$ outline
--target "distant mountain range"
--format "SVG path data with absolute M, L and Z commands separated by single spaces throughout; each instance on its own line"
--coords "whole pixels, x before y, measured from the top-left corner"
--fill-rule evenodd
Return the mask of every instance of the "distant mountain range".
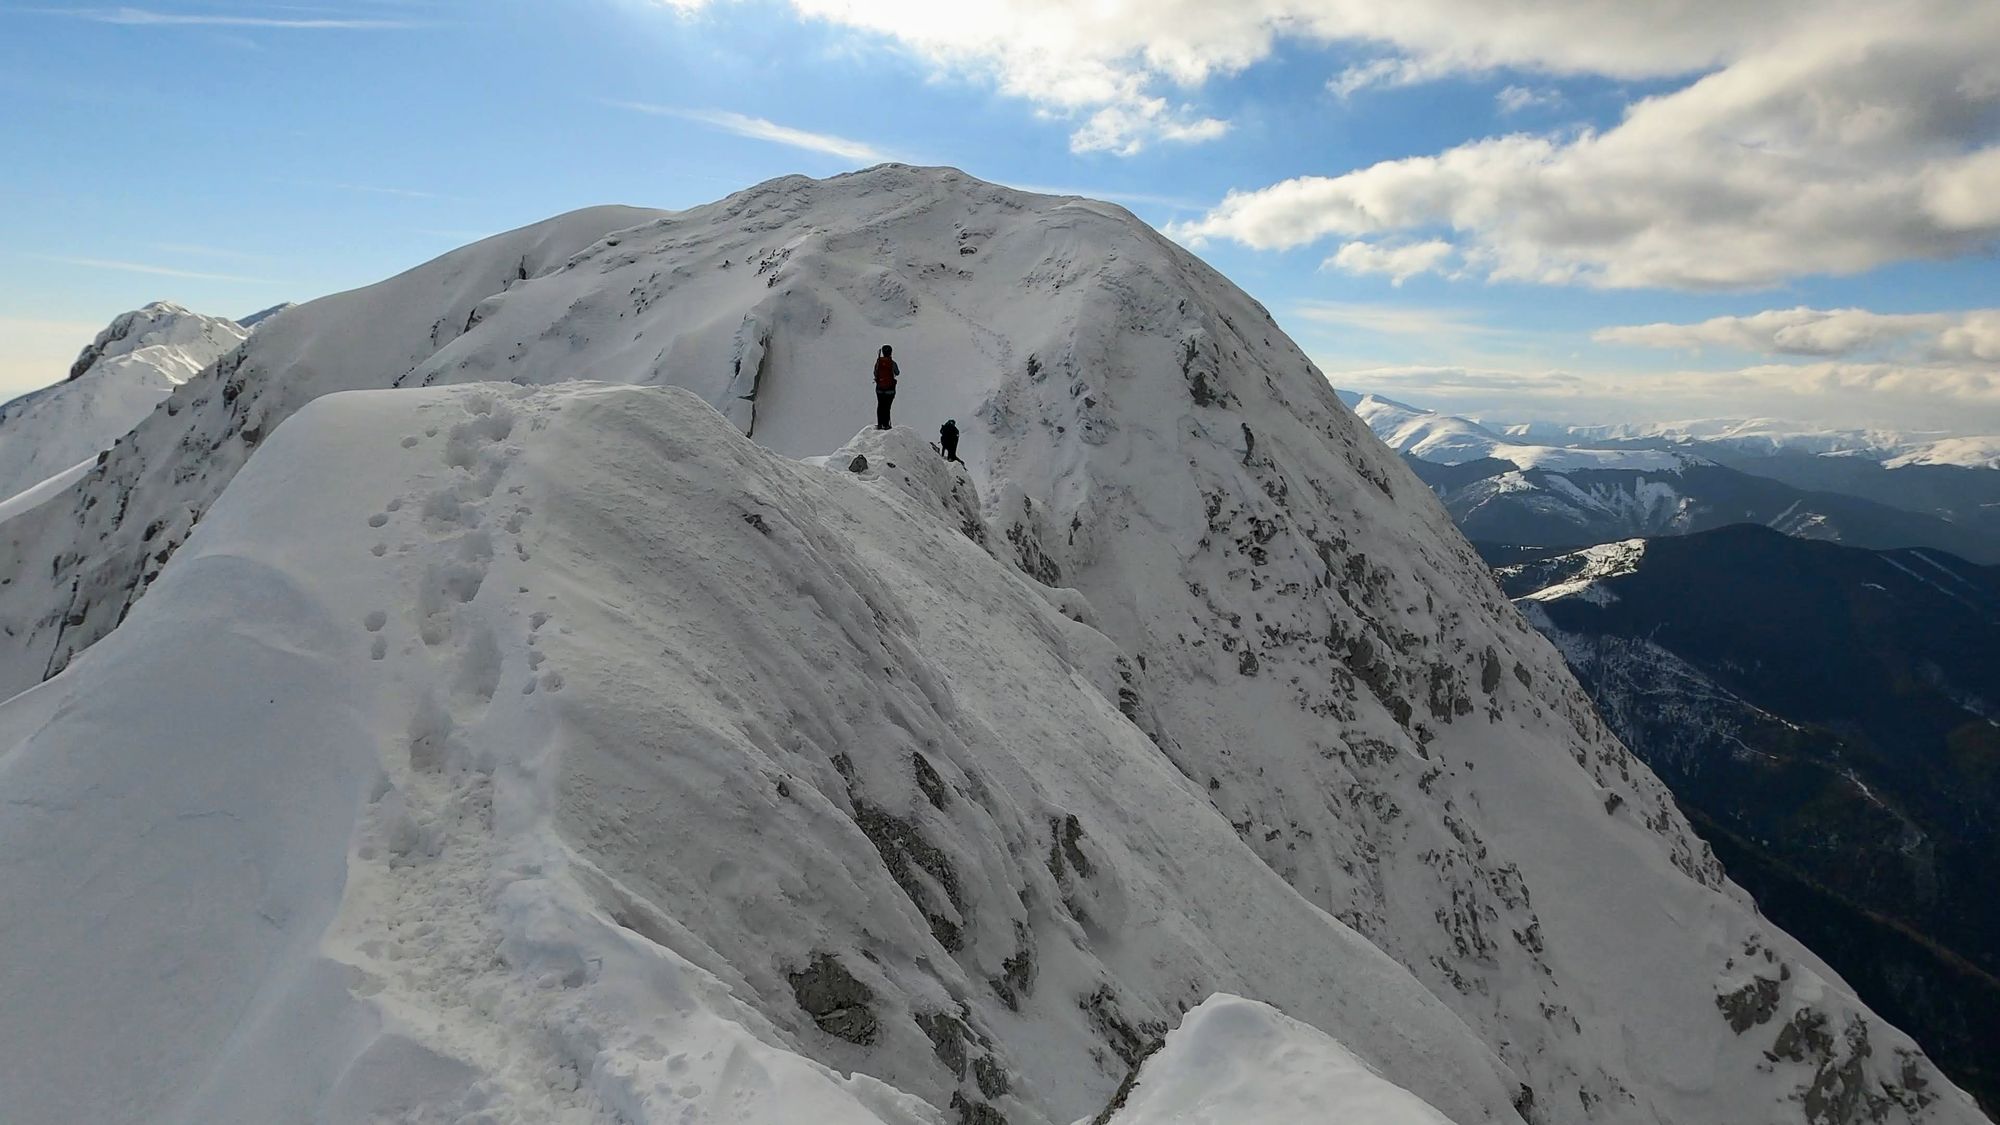
M 1342 398 L 1435 490 L 1470 539 L 1487 542 L 1575 548 L 1630 537 L 1686 534 L 1738 523 L 1759 523 L 1792 535 L 1875 548 L 1930 547 L 1982 563 L 2000 563 L 2000 468 L 1920 462 L 1955 448 L 1970 455 L 1990 439 L 1958 439 L 1957 447 L 1926 434 L 1924 442 L 1875 431 L 1789 431 L 1762 423 L 1665 426 L 1560 426 L 1538 423 L 1496 427 L 1375 396 L 1343 391 Z
M 1857 459 L 1896 468 L 1914 465 L 2000 468 L 2000 435 L 1958 436 L 1935 432 L 1915 433 L 1883 429 L 1828 428 L 1769 418 L 1717 419 L 1677 422 L 1580 425 L 1549 422 L 1506 423 L 1492 427 L 1511 439 L 1555 445 L 1632 446 L 1660 447 L 1697 444 L 1707 450 L 1729 450 L 1743 456 L 1790 454 Z
M 1558 646 L 1612 728 L 1668 785 L 1728 868 L 1773 918 L 1817 949 L 1878 1009 L 1911 1033 L 1990 1108 L 2000 1102 L 2000 1074 L 1990 1048 L 2000 1041 L 2000 629 L 2000 568 L 1981 567 L 1929 550 L 1867 551 L 1785 536 L 1760 526 L 1736 526 L 1679 537 L 1616 543 L 1525 561 L 1519 551 L 1489 551 L 1508 594 Z

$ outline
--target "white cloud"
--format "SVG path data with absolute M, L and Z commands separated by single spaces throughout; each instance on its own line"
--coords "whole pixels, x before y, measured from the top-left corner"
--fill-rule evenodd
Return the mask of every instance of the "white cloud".
M 1764 311 L 1746 316 L 1721 316 L 1693 324 L 1659 323 L 1611 327 L 1597 331 L 1592 338 L 1601 343 L 1688 349 L 1716 347 L 1779 355 L 1847 358 L 1888 351 L 1910 359 L 1963 363 L 2000 362 L 2000 308 L 1941 313 L 1885 314 L 1857 308 L 1826 310 L 1799 307 Z
M 1194 117 L 1172 110 L 1162 98 L 1138 98 L 1126 102 L 1105 106 L 1094 113 L 1071 135 L 1071 150 L 1078 153 L 1108 151 L 1120 155 L 1133 155 L 1143 150 L 1148 140 L 1191 143 L 1215 139 L 1227 133 L 1228 124 L 1218 119 Z
M 1512 114 L 1535 108 L 1553 107 L 1562 103 L 1562 97 L 1556 90 L 1515 85 L 1509 85 L 1496 92 L 1495 99 L 1498 109 L 1504 114 Z
M 1399 87 L 1418 84 L 1438 78 L 1449 72 L 1450 66 L 1442 61 L 1405 57 L 1386 57 L 1348 67 L 1326 83 L 1328 90 L 1343 100 L 1366 89 Z
M 884 151 L 866 142 L 789 127 L 765 119 L 728 111 L 712 110 L 696 110 L 626 101 L 606 101 L 609 106 L 660 116 L 669 116 L 697 122 L 740 136 L 834 156 L 862 163 L 878 163 L 892 158 Z
M 1290 248 L 1323 239 L 1447 229 L 1473 272 L 1490 278 L 1605 286 L 1754 287 L 1802 274 L 1859 272 L 1890 261 L 1978 252 L 2000 234 L 2000 6 L 1978 0 L 1898 0 L 1876 4 L 1756 5 L 1740 20 L 1695 21 L 1716 34 L 1683 36 L 1647 50 L 1653 5 L 1603 5 L 1632 16 L 1610 43 L 1578 48 L 1579 28 L 1532 60 L 1547 71 L 1586 65 L 1613 74 L 1714 55 L 1719 68 L 1680 89 L 1635 103 L 1614 128 L 1565 137 L 1520 134 L 1482 139 L 1437 154 L 1387 161 L 1342 175 L 1303 177 L 1229 196 L 1208 215 L 1175 231 L 1187 240 L 1230 239 L 1257 248 Z M 1546 22 L 1503 7 L 1489 20 L 1470 20 L 1451 57 L 1467 67 L 1533 55 L 1525 41 Z M 1456 0 L 1414 0 L 1404 6 L 1444 14 Z
M 1394 244 L 1371 243 L 1359 241 L 1346 243 L 1325 262 L 1326 266 L 1356 275 L 1383 274 L 1390 276 L 1392 285 L 1399 286 L 1410 277 L 1429 272 L 1441 271 L 1457 252 L 1451 243 L 1440 240 L 1429 240 L 1418 242 Z
M 1495 330 L 1478 322 L 1472 315 L 1462 310 L 1419 307 L 1400 303 L 1349 302 L 1313 300 L 1296 303 L 1291 310 L 1300 318 L 1320 324 L 1353 329 L 1374 334 L 1432 339 L 1491 333 Z
M 1883 0 L 1678 0 L 1674 4 L 1587 0 L 1240 0 L 1220 5 L 1212 0 L 956 0 L 787 0 L 794 11 L 808 18 L 880 37 L 941 71 L 990 81 L 1004 93 L 1085 122 L 1079 147 L 1125 153 L 1162 140 L 1198 141 L 1217 136 L 1220 128 L 1187 104 L 1156 113 L 1139 108 L 1266 60 L 1281 42 L 1363 45 L 1379 56 L 1331 79 L 1336 92 L 1505 68 L 1632 78 L 1673 77 L 1717 66 L 1782 38 L 1788 28 L 1817 13 L 1857 13 L 1882 24 Z M 728 0 L 653 0 L 660 7 L 687 14 L 722 6 Z M 1100 120 L 1094 115 L 1108 107 L 1126 111 Z

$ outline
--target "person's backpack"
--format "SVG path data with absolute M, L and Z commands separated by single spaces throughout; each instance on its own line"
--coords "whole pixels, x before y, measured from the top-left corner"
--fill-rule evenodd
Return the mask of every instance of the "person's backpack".
M 896 387 L 896 365 L 890 356 L 878 356 L 874 369 L 874 381 L 877 391 L 893 391 Z

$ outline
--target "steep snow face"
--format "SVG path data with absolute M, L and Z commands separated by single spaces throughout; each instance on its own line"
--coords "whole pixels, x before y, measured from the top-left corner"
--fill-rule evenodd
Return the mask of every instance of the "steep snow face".
M 1338 1041 L 1263 1004 L 1219 993 L 1190 1012 L 1120 1093 L 1118 1104 L 1096 1120 L 1101 1125 L 1293 1125 L 1306 1121 L 1365 1122 L 1369 1125 L 1452 1125 L 1451 1121 L 1420 1099 L 1378 1075 Z
M 119 315 L 79 356 L 66 381 L 0 405 L 0 498 L 13 497 L 95 456 L 133 428 L 175 388 L 246 338 L 249 332 L 235 322 L 194 313 L 173 303 L 159 302 Z
M 574 218 L 479 245 L 379 286 L 291 310 L 187 387 L 63 497 L 0 526 L 23 578 L 0 592 L 14 684 L 30 683 L 109 631 L 247 454 L 298 405 L 327 390 L 494 380 L 543 385 L 581 378 L 690 387 L 759 444 L 788 455 L 826 455 L 872 414 L 868 359 L 891 342 L 905 372 L 896 415 L 923 429 L 955 416 L 990 546 L 1116 646 L 1102 726 L 1041 734 L 1070 754 L 1097 743 L 1119 764 L 1155 746 L 1267 869 L 1398 961 L 1500 1057 L 1512 1107 L 1387 1072 L 1457 1121 L 1977 1120 L 1960 1094 L 1807 952 L 1759 918 L 1676 812 L 1666 791 L 1603 727 L 1554 650 L 1519 618 L 1421 481 L 1359 422 L 1254 300 L 1115 206 L 1013 192 L 948 171 L 885 167 L 825 181 L 786 178 L 677 215 Z M 1096 1035 L 1097 1055 L 1042 1058 L 1023 1034 L 1019 1072 L 1067 1113 L 1220 981 L 1124 989 L 1081 970 L 1020 977 L 1064 945 L 1030 915 L 1034 953 L 981 982 L 995 948 L 988 922 L 1021 918 L 1007 905 L 966 912 L 930 859 L 949 857 L 952 871 L 997 870 L 949 853 L 915 803 L 892 804 L 849 741 L 894 736 L 877 726 L 787 724 L 761 735 L 787 754 L 793 729 L 855 764 L 855 819 L 876 824 L 879 871 L 897 888 L 859 917 L 917 920 L 973 984 L 1043 1021 L 1076 1020 Z M 1129 917 L 1147 893 L 1092 897 L 1091 827 L 1079 812 L 1076 861 L 1066 818 L 1023 843 L 1071 898 L 1088 953 L 1104 963 L 1149 963 L 1176 923 L 1095 935 L 1083 918 Z M 789 965 L 820 1031 L 864 1035 L 849 978 L 893 996 L 889 970 L 923 934 L 874 921 L 868 957 Z M 706 654 L 668 636 L 566 698 L 613 712 L 650 706 L 657 679 Z M 976 1088 L 982 1040 L 931 1018 L 925 1043 L 885 1037 L 862 1069 L 897 1077 L 964 1054 Z M 617 881 L 721 883 L 756 875 L 701 850 L 699 815 L 680 826 L 698 859 L 649 843 Z M 670 775 L 606 764 L 567 813 L 609 838 L 625 831 L 591 807 L 644 811 Z M 1293 936 L 1242 936 L 1238 907 L 1198 911 L 1188 945 L 1213 944 L 1214 966 L 1288 955 Z M 793 675 L 821 682 L 849 656 L 723 682 L 746 715 L 789 715 Z M 1262 984 L 1233 992 L 1278 1003 L 1360 1052 L 1402 1036 L 1392 1019 L 1355 1033 Z M 901 475 L 922 438 L 893 432 L 836 453 L 826 466 L 894 459 Z M 647 573 L 606 618 L 639 622 L 643 602 L 678 599 L 672 573 Z M 1035 686 L 1003 692 L 992 724 L 1037 724 L 1044 704 Z M 926 517 L 964 536 L 967 497 L 932 493 Z M 801 919 L 746 912 L 742 925 L 781 934 L 834 907 L 815 901 Z M 974 636 L 1025 624 L 935 608 Z M 858 1056 L 836 1042 L 807 1038 L 800 1047 L 843 1067 Z M 446 573 L 432 603 L 447 610 L 466 584 Z M 411 891 L 409 914 L 453 895 Z M 704 771 L 703 741 L 676 743 Z M 873 614 L 841 617 L 867 638 Z M 620 488 L 656 487 L 635 467 Z M 730 628 L 765 629 L 756 609 Z M 1242 876 L 1206 866 L 1194 881 Z
M 761 451 L 685 391 L 573 385 L 541 392 L 493 386 L 332 396 L 297 416 L 253 460 L 125 625 L 55 680 L 0 706 L 0 916 L 12 920 L 0 989 L 0 1073 L 12 1122 L 387 1120 L 938 1123 L 946 1106 L 962 1121 L 1066 1122 L 1098 1110 L 1149 1041 L 1216 989 L 1281 998 L 1296 1016 L 1354 1046 L 1342 1073 L 1373 1066 L 1468 1121 L 1515 1121 L 1506 1066 L 1404 968 L 1292 892 L 1121 709 L 1130 667 L 1076 595 L 1033 583 L 979 523 L 972 484 L 906 431 L 869 436 L 818 468 Z M 1209 1008 L 1182 1033 L 1205 1043 L 1229 1017 Z

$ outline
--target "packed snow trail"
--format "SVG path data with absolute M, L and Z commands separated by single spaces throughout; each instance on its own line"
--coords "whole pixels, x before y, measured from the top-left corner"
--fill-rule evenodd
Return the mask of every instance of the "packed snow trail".
M 1217 988 L 1275 997 L 1466 1121 L 1512 1121 L 1512 1085 L 1488 1050 L 1400 966 L 1287 889 L 1117 707 L 1118 650 L 978 542 L 970 484 L 906 429 L 873 435 L 817 467 L 762 452 L 686 392 L 575 385 L 541 393 L 506 387 L 339 395 L 314 404 L 259 453 L 125 625 L 62 676 L 2 706 L 0 917 L 10 920 L 0 1056 L 11 1121 L 489 1120 L 494 1121 L 939 1121 L 933 1106 L 994 1104 L 1014 1122 L 1067 1121 L 1100 1107 L 1127 1067 L 1099 1045 L 1110 1026 L 1144 1047 L 1150 1013 L 1195 1005 Z M 812 997 L 847 989 L 838 1018 Z M 808 1057 L 876 1076 L 845 1080 Z
M 397 558 L 406 525 L 450 536 L 464 555 L 424 563 L 415 650 L 447 664 L 384 730 L 478 759 L 531 726 L 488 719 L 535 701 L 574 713 L 579 751 L 549 752 L 564 781 L 541 780 L 559 835 L 636 901 L 686 901 L 661 914 L 710 942 L 700 918 L 781 944 L 713 956 L 662 923 L 655 931 L 831 1066 L 865 1070 L 939 1105 L 1000 1105 L 1015 1123 L 1082 1110 L 1210 988 L 1284 1004 L 1458 1122 L 1977 1122 L 1969 1102 L 1805 949 L 1761 919 L 1680 816 L 1666 790 L 1605 728 L 1551 646 L 1526 625 L 1421 482 L 1360 423 L 1255 300 L 1116 206 L 1012 191 L 950 170 L 886 166 L 820 181 L 790 176 L 675 215 L 600 208 L 495 237 L 372 287 L 290 309 L 176 394 L 66 493 L 0 525 L 17 581 L 0 589 L 0 684 L 28 685 L 121 634 L 235 472 L 300 406 L 337 389 L 596 380 L 685 386 L 767 450 L 824 456 L 869 419 L 868 359 L 887 341 L 903 364 L 899 417 L 961 420 L 968 477 L 934 478 L 912 431 L 862 438 L 801 479 L 834 480 L 859 457 L 925 529 L 1032 577 L 1032 617 L 970 570 L 886 585 L 883 534 L 842 541 L 804 516 L 796 541 L 768 511 L 709 506 L 676 537 L 613 550 L 598 536 L 566 566 L 616 570 L 611 601 L 551 577 L 500 576 L 562 555 L 506 530 L 509 484 L 485 484 L 490 449 L 531 439 L 531 420 L 438 422 L 474 494 L 415 493 L 379 510 L 384 557 Z M 1340 919 L 1401 965 L 1499 1058 L 1410 1068 L 1393 1060 L 1460 1050 L 1421 998 L 1369 1014 L 1322 966 L 1377 965 L 1324 935 L 1307 904 Z M 873 855 L 786 825 L 784 863 L 717 853 L 764 792 L 714 763 L 767 759 L 814 825 L 861 825 Z M 520 625 L 483 615 L 522 584 L 593 621 L 582 670 L 562 667 L 564 635 L 530 627 L 547 667 L 522 676 Z M 763 598 L 720 601 L 725 616 L 660 627 L 645 615 L 662 590 L 720 565 Z M 667 774 L 607 750 L 653 732 L 694 732 L 676 745 L 703 769 Z M 524 529 L 598 511 L 554 474 Z M 758 912 L 738 903 L 745 889 L 777 896 L 803 868 L 806 907 Z M 733 638 L 763 638 L 709 685 L 688 677 Z M 979 642 L 984 635 L 1027 637 L 1043 654 L 1021 671 Z M 786 632 L 802 597 L 833 631 L 814 641 Z M 404 602 L 381 593 L 383 665 L 411 641 L 388 633 Z M 829 959 L 800 962 L 805 929 L 841 938 Z M 724 454 L 681 437 L 641 440 L 627 457 L 685 448 Z M 464 896 L 419 886 L 395 918 Z M 734 725 L 756 754 L 721 754 L 713 731 Z M 294 486 L 308 509 L 348 503 L 306 481 Z M 922 1024 L 861 1015 L 867 993 Z M 806 506 L 869 527 L 830 492 Z M 853 774 L 802 764 L 840 745 Z M 614 476 L 595 490 L 626 505 L 635 482 Z M 1019 731 L 1055 763 L 1001 749 Z M 705 721 L 651 713 L 686 696 Z M 1165 839 L 1220 823 L 1227 841 Z M 684 817 L 661 795 L 704 793 Z

